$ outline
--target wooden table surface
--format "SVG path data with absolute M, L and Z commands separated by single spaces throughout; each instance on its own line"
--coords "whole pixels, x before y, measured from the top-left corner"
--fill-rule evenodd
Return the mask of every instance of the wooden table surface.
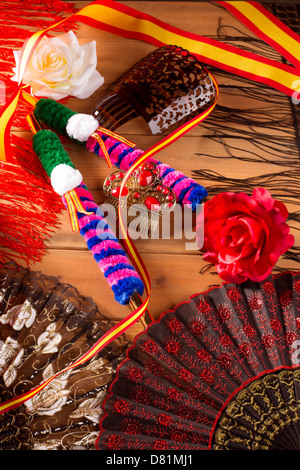
M 187 300 L 192 294 L 206 290 L 210 285 L 222 283 L 217 275 L 213 275 L 212 270 L 199 274 L 205 264 L 197 250 L 186 250 L 186 239 L 173 239 L 164 240 L 137 240 L 136 245 L 150 274 L 152 286 L 149 309 L 155 319 L 164 311 L 170 309 L 180 302 Z M 81 293 L 94 299 L 103 313 L 115 321 L 129 314 L 129 309 L 118 305 L 114 300 L 112 293 L 81 236 L 71 231 L 66 210 L 60 218 L 61 225 L 48 242 L 49 252 L 40 263 L 33 265 L 32 269 L 39 270 L 48 275 L 60 276 L 62 280 L 76 286 Z M 222 156 L 223 148 L 215 140 L 202 137 L 209 131 L 200 125 L 159 154 L 159 159 L 190 176 L 192 171 L 201 168 L 213 170 L 223 175 L 238 178 L 244 178 L 278 170 L 277 165 L 244 162 L 236 159 L 200 157 L 197 153 Z M 88 99 L 82 100 L 71 98 L 68 103 L 69 107 L 80 112 L 90 113 L 99 99 L 105 95 L 108 85 L 138 60 L 155 48 L 151 45 L 141 41 L 126 39 L 80 24 L 76 35 L 82 43 L 93 40 L 97 41 L 98 69 L 105 79 L 105 84 Z M 124 4 L 152 15 L 170 24 L 191 32 L 215 37 L 220 19 L 223 23 L 237 28 L 241 31 L 251 35 L 235 18 L 224 10 L 205 2 L 179 2 L 125 1 Z M 109 171 L 105 161 L 70 143 L 70 156 L 83 175 L 84 180 L 98 204 L 103 201 L 102 184 Z M 119 133 L 136 143 L 138 148 L 145 150 L 159 140 L 162 136 L 152 136 L 145 122 L 138 118 L 118 129 Z M 232 105 L 247 108 L 248 104 L 246 97 L 243 102 L 231 96 Z M 220 75 L 215 75 L 222 88 L 234 82 L 234 78 L 229 81 Z M 141 329 L 141 324 L 136 324 L 127 334 L 132 337 Z M 223 95 L 221 90 L 219 103 L 228 105 L 228 95 Z M 77 1 L 75 6 L 80 8 L 88 2 Z M 291 263 L 285 262 L 285 268 L 293 268 Z M 299 236 L 296 232 L 296 245 L 299 245 Z

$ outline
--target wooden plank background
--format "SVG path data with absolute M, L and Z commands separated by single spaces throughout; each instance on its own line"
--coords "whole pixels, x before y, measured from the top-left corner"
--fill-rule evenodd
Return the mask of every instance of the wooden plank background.
M 163 312 L 188 299 L 190 295 L 205 290 L 212 284 L 220 284 L 222 281 L 210 271 L 199 274 L 205 264 L 198 251 L 186 251 L 186 239 L 174 239 L 167 240 L 137 240 L 136 245 L 145 263 L 151 277 L 152 287 L 149 309 L 155 319 Z M 128 308 L 119 306 L 114 300 L 112 293 L 81 236 L 71 231 L 66 211 L 60 219 L 61 225 L 48 242 L 49 252 L 40 263 L 35 264 L 32 269 L 39 270 L 48 275 L 60 276 L 62 280 L 76 286 L 83 295 L 90 296 L 94 299 L 103 313 L 114 320 L 121 319 L 129 313 Z M 152 45 L 139 41 L 122 38 L 79 23 L 77 34 L 81 44 L 92 40 L 97 41 L 98 69 L 105 79 L 105 84 L 87 100 L 70 99 L 68 107 L 80 112 L 90 113 L 99 99 L 105 95 L 109 84 L 138 60 L 154 49 Z M 187 135 L 159 154 L 159 159 L 188 175 L 194 170 L 201 168 L 211 169 L 225 175 L 240 178 L 266 173 L 266 165 L 262 170 L 261 163 L 249 163 L 236 160 L 220 159 L 213 159 L 209 157 L 198 157 L 197 153 L 209 154 L 221 152 L 220 146 L 211 140 L 202 138 L 208 131 L 199 125 Z M 248 34 L 246 29 L 226 11 L 206 2 L 125 1 L 124 4 L 150 14 L 170 24 L 194 33 L 215 37 L 220 18 L 223 24 L 231 25 Z M 71 158 L 82 173 L 85 182 L 99 204 L 103 200 L 102 184 L 109 172 L 105 161 L 72 144 L 68 144 Z M 145 150 L 159 140 L 161 136 L 152 136 L 143 120 L 139 118 L 121 127 L 118 132 L 136 143 L 137 147 Z M 240 98 L 231 97 L 232 106 L 247 107 L 247 99 L 241 103 Z M 132 338 L 141 328 L 141 324 L 137 324 L 127 333 Z M 234 79 L 229 80 L 219 76 L 218 80 L 221 85 L 228 85 L 234 83 Z M 221 94 L 219 104 L 228 104 L 229 97 Z M 269 165 L 267 172 L 278 171 L 276 165 Z M 76 1 L 76 7 L 80 8 L 88 2 Z M 286 263 L 285 268 L 291 268 L 292 264 Z M 296 245 L 299 245 L 299 235 L 297 235 Z

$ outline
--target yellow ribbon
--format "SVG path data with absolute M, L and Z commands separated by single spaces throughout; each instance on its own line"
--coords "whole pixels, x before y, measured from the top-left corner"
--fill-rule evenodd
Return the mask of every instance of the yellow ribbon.
M 296 67 L 299 63 L 300 59 L 300 45 L 299 36 L 282 23 L 268 11 L 264 9 L 261 5 L 256 2 L 244 1 L 220 1 L 219 4 L 227 9 L 245 23 L 248 28 L 258 34 L 267 42 L 271 42 L 274 46 L 275 49 L 281 49 L 287 52 L 291 57 L 291 61 Z

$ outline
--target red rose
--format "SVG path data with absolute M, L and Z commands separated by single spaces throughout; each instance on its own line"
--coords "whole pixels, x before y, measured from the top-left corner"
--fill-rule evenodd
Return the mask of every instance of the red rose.
M 269 192 L 262 188 L 255 188 L 251 197 L 244 193 L 221 193 L 204 204 L 204 232 L 203 259 L 216 265 L 219 276 L 226 281 L 240 283 L 248 279 L 259 282 L 266 278 L 281 255 L 294 245 L 294 238 L 289 232 L 289 227 L 286 223 L 288 212 L 284 204 L 272 198 Z

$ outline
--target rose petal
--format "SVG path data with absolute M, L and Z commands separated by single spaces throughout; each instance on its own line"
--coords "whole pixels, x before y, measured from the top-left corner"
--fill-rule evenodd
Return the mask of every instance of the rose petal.
M 96 45 L 96 41 L 91 41 L 91 42 L 81 45 L 81 50 L 83 51 L 85 60 L 86 62 L 87 63 L 95 67 L 97 66 L 97 58 Z
M 202 256 L 204 260 L 208 262 L 213 264 L 217 264 L 218 262 L 218 254 L 215 252 L 206 251 Z
M 252 195 L 253 199 L 257 201 L 264 209 L 268 210 L 272 210 L 274 204 L 274 200 L 271 195 L 269 191 L 264 188 L 255 188 L 253 191 Z
M 229 249 L 228 250 L 225 246 L 222 250 L 221 249 L 218 255 L 218 260 L 223 263 L 227 264 L 229 263 L 233 263 L 239 261 L 239 265 L 240 265 L 242 260 L 245 259 L 253 258 L 258 250 L 250 243 L 237 248 L 237 247 Z
M 61 47 L 65 47 L 69 49 L 79 47 L 79 43 L 75 33 L 71 30 L 58 36 L 55 36 L 51 38 L 49 38 L 53 44 L 54 46 Z
M 274 210 L 279 211 L 284 221 L 286 220 L 289 214 L 287 209 L 285 205 L 280 201 L 276 201 L 276 199 L 273 208 Z
M 214 197 L 204 205 L 204 242 L 203 249 L 208 250 L 202 257 L 207 261 L 214 263 L 221 278 L 227 281 L 242 282 L 248 278 L 256 281 L 260 281 L 266 278 L 281 255 L 294 245 L 294 237 L 289 234 L 290 229 L 286 222 L 288 212 L 284 204 L 272 198 L 269 192 L 263 188 L 256 188 L 251 198 L 244 193 L 228 193 L 220 194 Z
M 223 222 L 223 227 L 222 232 L 218 234 L 218 238 L 222 239 L 222 243 L 231 246 L 235 246 L 244 243 L 248 240 L 250 235 L 248 225 L 242 218 L 233 217 L 235 218 L 229 218 L 224 224 Z
M 226 265 L 222 264 L 218 264 L 217 266 L 216 264 L 217 271 L 219 275 L 224 281 L 229 282 L 233 282 L 239 284 L 246 281 L 247 279 L 247 275 L 241 270 L 236 266 L 233 264 Z
M 96 69 L 97 61 L 96 44 L 95 40 L 80 46 L 77 38 L 73 31 L 55 37 L 43 37 L 37 47 L 29 63 L 23 78 L 23 83 L 29 85 L 36 96 L 50 97 L 57 100 L 61 99 L 70 95 L 84 99 L 88 97 L 93 93 L 104 83 L 104 79 Z M 20 51 L 14 51 L 16 66 L 13 70 L 15 74 L 12 78 L 13 81 L 18 81 L 18 66 L 20 58 Z
M 75 91 L 73 91 L 73 96 L 77 96 L 76 97 L 81 99 L 85 99 L 92 95 L 104 82 L 104 78 L 102 77 L 98 71 L 94 70 L 89 78 L 88 83 L 83 86 Z
M 52 90 L 48 88 L 44 87 L 37 90 L 33 90 L 33 94 L 38 97 L 48 97 L 54 99 L 52 100 L 57 100 L 57 101 L 67 97 L 70 94 L 66 93 L 62 93 L 64 92 L 59 93 L 57 90 Z

